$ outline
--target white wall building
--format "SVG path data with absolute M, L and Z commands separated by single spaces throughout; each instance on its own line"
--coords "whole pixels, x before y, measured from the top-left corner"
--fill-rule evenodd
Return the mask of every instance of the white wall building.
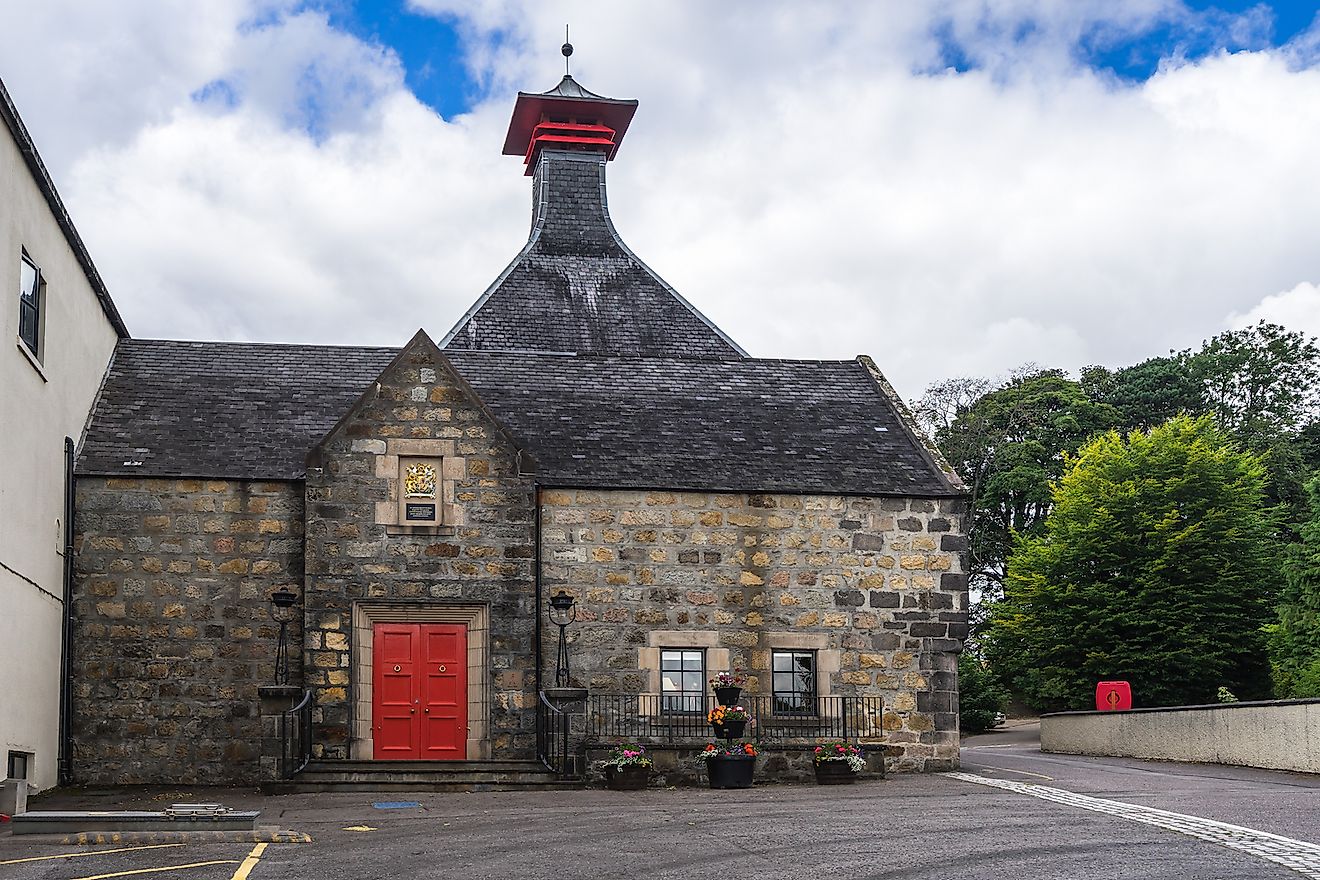
M 26 778 L 36 791 L 57 784 L 61 741 L 61 681 L 65 602 L 66 484 L 66 438 L 77 444 L 119 338 L 129 335 L 60 199 L 4 86 L 0 81 L 0 291 L 0 763 L 0 773 Z

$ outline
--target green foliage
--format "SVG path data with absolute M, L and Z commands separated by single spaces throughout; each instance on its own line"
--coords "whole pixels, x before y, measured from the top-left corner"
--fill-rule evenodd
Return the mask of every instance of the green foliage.
M 1264 451 L 1281 435 L 1296 431 L 1314 415 L 1320 395 L 1320 348 L 1304 334 L 1262 321 L 1252 327 L 1222 333 L 1205 342 L 1197 353 L 1185 351 L 1178 355 L 1205 393 L 1207 404 L 1224 428 L 1249 450 Z
M 1097 680 L 1129 679 L 1139 706 L 1211 702 L 1221 684 L 1250 697 L 1264 695 L 1269 685 L 1261 626 L 1268 622 L 1271 599 L 1267 594 L 1275 563 L 1274 521 L 1263 502 L 1264 470 L 1260 457 L 1241 451 L 1210 417 L 1179 417 L 1147 433 L 1103 433 L 1067 460 L 1066 471 L 1053 490 L 1053 508 L 1039 537 L 1022 536 L 1008 565 L 1005 599 L 994 607 L 982 645 L 1000 676 L 1037 709 L 1087 709 Z
M 1037 535 L 1051 506 L 1050 482 L 1062 473 L 1065 452 L 1072 451 L 1093 434 L 1111 427 L 1117 415 L 1113 407 L 1091 400 L 1079 384 L 1057 370 L 1023 372 L 996 389 L 974 397 L 978 384 L 970 379 L 935 387 L 917 406 L 934 423 L 936 443 L 968 485 L 971 493 L 968 532 L 971 546 L 969 571 L 976 589 L 996 595 L 1015 534 Z M 953 419 L 940 426 L 937 412 Z
M 1280 698 L 1289 699 L 1299 699 L 1320 698 L 1320 657 L 1307 664 L 1300 666 L 1287 666 L 1275 663 L 1273 669 L 1273 676 L 1275 695 Z
M 1289 547 L 1284 564 L 1284 584 L 1278 607 L 1278 624 L 1272 630 L 1270 639 L 1272 656 L 1276 665 L 1275 680 L 1276 694 L 1281 697 L 1320 696 L 1320 477 L 1306 484 L 1312 516 L 1300 527 L 1301 541 Z
M 1006 710 L 1010 694 L 1000 683 L 993 671 L 970 653 L 963 653 L 958 658 L 959 716 L 960 731 L 965 734 L 976 734 L 993 727 L 997 716 Z
M 1119 416 L 1112 427 L 1122 430 L 1148 430 L 1180 414 L 1197 415 L 1207 412 L 1207 402 L 1200 382 L 1190 369 L 1186 357 L 1157 357 L 1112 372 L 1102 367 L 1090 367 L 1083 371 L 1081 385 L 1092 399 L 1112 406 Z

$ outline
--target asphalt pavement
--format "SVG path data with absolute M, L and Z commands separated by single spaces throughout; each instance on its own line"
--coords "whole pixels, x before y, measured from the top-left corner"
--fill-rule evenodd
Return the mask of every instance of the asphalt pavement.
M 1317 877 L 1320 869 L 1286 868 L 1269 857 L 1319 843 L 1320 778 L 1242 769 L 1040 755 L 1027 725 L 966 740 L 963 775 L 903 775 L 851 787 L 761 786 L 745 791 L 673 790 L 384 795 L 332 794 L 267 797 L 241 789 L 193 789 L 60 792 L 33 808 L 158 808 L 166 802 L 219 800 L 236 808 L 260 808 L 262 823 L 309 834 L 310 844 L 194 840 L 177 846 L 124 842 L 88 848 L 0 834 L 0 878 L 19 880 L 154 880 L 212 880 L 426 878 L 757 878 L 876 878 L 1020 880 L 1039 878 L 1190 878 L 1196 880 Z M 1255 854 L 1197 835 L 1198 820 L 1147 816 L 1148 807 L 1274 833 Z

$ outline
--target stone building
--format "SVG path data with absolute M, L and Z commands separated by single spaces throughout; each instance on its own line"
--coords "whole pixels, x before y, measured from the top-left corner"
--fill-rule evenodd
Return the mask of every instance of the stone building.
M 546 760 L 555 715 L 542 696 L 554 678 L 558 630 L 546 620 L 546 599 L 562 592 L 574 598 L 576 619 L 568 629 L 572 679 L 590 692 L 567 727 L 574 753 L 617 736 L 642 737 L 679 751 L 703 741 L 708 676 L 741 667 L 766 745 L 800 752 L 815 734 L 844 734 L 872 745 L 894 770 L 939 770 L 957 765 L 956 655 L 967 632 L 961 483 L 916 433 L 903 404 L 870 360 L 800 361 L 753 359 L 638 259 L 613 229 L 605 196 L 605 166 L 617 152 L 637 104 L 594 96 L 568 76 L 551 92 L 519 95 L 503 152 L 524 157 L 534 196 L 528 244 L 439 344 L 421 330 L 402 349 L 122 340 L 78 460 L 77 630 L 73 672 L 77 777 L 84 782 L 254 782 L 263 772 L 262 686 L 271 684 L 277 633 L 267 598 L 282 587 L 297 594 L 290 681 L 310 693 L 310 746 L 320 772 L 387 760 L 493 762 Z

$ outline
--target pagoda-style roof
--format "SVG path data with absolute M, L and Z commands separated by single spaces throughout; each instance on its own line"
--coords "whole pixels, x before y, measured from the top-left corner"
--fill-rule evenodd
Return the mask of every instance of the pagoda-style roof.
M 568 122 L 573 120 L 593 122 L 613 130 L 613 147 L 607 154 L 612 160 L 638 107 L 638 101 L 608 98 L 594 93 L 581 86 L 571 75 L 566 74 L 555 88 L 542 93 L 519 92 L 502 152 L 506 155 L 527 156 L 535 127 L 543 121 Z

